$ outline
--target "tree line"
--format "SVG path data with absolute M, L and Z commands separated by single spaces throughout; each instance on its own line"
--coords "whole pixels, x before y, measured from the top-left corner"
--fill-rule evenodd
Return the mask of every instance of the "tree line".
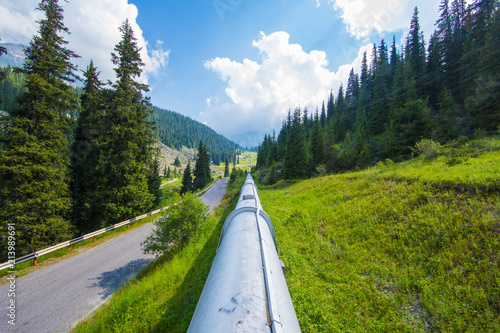
M 150 87 L 139 82 L 143 66 L 134 33 L 127 19 L 119 28 L 122 37 L 111 55 L 111 60 L 115 66 L 116 82 L 108 86 L 99 80 L 99 71 L 91 61 L 84 74 L 85 82 L 80 98 L 71 84 L 77 79 L 76 68 L 70 61 L 79 55 L 68 49 L 65 37 L 70 32 L 63 24 L 63 10 L 57 0 L 41 0 L 37 7 L 45 16 L 39 23 L 38 35 L 34 36 L 25 52 L 26 57 L 22 68 L 17 70 L 25 77 L 24 91 L 17 97 L 16 105 L 0 118 L 0 224 L 1 232 L 0 247 L 1 259 L 5 260 L 7 244 L 7 223 L 15 223 L 16 257 L 67 239 L 76 234 L 112 224 L 143 213 L 153 207 L 159 196 L 158 164 L 155 158 L 153 124 L 150 118 L 152 113 L 149 100 L 143 95 Z M 70 113 L 75 110 L 80 113 L 76 126 Z
M 416 143 L 426 137 L 444 144 L 463 136 L 480 136 L 500 131 L 500 95 L 498 74 L 500 69 L 500 17 L 498 0 L 476 0 L 468 6 L 465 0 L 441 0 L 440 15 L 427 47 L 420 27 L 418 7 L 415 7 L 404 47 L 398 49 L 394 36 L 391 47 L 382 39 L 379 45 L 373 48 L 369 64 L 367 52 L 363 57 L 360 75 L 351 70 L 346 88 L 341 84 L 336 96 L 331 92 L 327 101 L 313 113 L 298 108 L 288 114 L 278 134 L 266 135 L 258 148 L 257 169 L 268 168 L 278 163 L 286 179 L 307 177 L 321 169 L 327 172 L 337 172 L 366 167 L 385 159 L 403 160 L 409 158 Z

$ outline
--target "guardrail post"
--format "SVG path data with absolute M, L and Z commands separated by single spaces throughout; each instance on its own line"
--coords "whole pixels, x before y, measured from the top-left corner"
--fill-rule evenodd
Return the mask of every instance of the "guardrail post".
M 96 236 L 93 236 L 93 239 L 95 243 L 96 241 Z
M 71 245 L 70 243 L 68 250 L 68 252 L 71 252 L 71 248 L 72 250 Z
M 34 261 L 33 262 L 33 266 L 37 266 L 37 254 L 35 253 Z

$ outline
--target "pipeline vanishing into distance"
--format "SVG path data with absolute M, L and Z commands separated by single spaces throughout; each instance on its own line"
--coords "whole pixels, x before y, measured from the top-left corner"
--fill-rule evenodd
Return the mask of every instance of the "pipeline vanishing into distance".
M 227 218 L 223 226 L 216 255 L 189 327 L 188 332 L 284 332 L 288 333 L 301 332 L 281 266 L 273 226 L 269 217 L 262 209 L 257 190 L 252 177 L 249 173 L 242 188 L 239 199 L 235 209 Z

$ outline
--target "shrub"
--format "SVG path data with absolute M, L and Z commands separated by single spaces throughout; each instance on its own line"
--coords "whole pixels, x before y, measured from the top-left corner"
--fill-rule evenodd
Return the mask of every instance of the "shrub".
M 431 139 L 421 139 L 415 146 L 415 150 L 419 155 L 424 157 L 426 159 L 432 159 L 438 156 L 441 145 L 437 142 L 436 142 Z
M 166 216 L 160 218 L 152 223 L 156 226 L 151 233 L 141 245 L 144 253 L 160 255 L 167 252 L 175 247 L 182 247 L 187 245 L 191 236 L 200 226 L 206 219 L 208 211 L 208 207 L 199 199 L 188 193 L 182 202 L 173 207 L 172 211 Z

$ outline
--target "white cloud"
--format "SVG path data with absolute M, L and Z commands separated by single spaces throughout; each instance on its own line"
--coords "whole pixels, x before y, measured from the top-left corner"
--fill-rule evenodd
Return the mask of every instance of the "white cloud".
M 305 52 L 299 44 L 289 44 L 289 34 L 281 31 L 266 35 L 261 32 L 259 40 L 253 42 L 253 46 L 258 49 L 262 58 L 261 63 L 247 59 L 240 63 L 226 58 L 216 58 L 205 62 L 205 68 L 214 71 L 227 85 L 225 92 L 231 103 L 220 105 L 210 104 L 211 108 L 205 112 L 204 117 L 211 126 L 218 131 L 234 138 L 243 133 L 253 133 L 247 138 L 238 140 L 245 145 L 255 145 L 263 135 L 279 128 L 289 109 L 293 109 L 298 106 L 307 107 L 311 113 L 326 99 L 331 89 L 336 93 L 341 83 L 346 82 L 352 66 L 358 73 L 361 66 L 361 59 L 365 50 L 371 50 L 371 44 L 361 48 L 352 64 L 341 66 L 336 73 L 327 69 L 328 63 L 325 52 L 316 50 Z M 209 98 L 212 103 L 214 98 Z
M 420 0 L 414 1 L 388 0 L 329 0 L 333 5 L 334 9 L 341 12 L 341 17 L 349 33 L 359 39 L 364 39 L 368 38 L 370 33 L 375 31 L 382 35 L 385 32 L 393 32 L 399 30 L 408 30 L 415 5 L 419 8 L 420 14 L 419 16 L 421 28 L 428 37 L 435 29 L 434 24 L 439 15 L 438 10 L 441 1 L 433 0 Z M 421 15 L 424 11 L 427 15 Z
M 92 58 L 95 64 L 101 72 L 101 80 L 114 79 L 115 75 L 113 70 L 114 66 L 111 62 L 111 53 L 121 38 L 121 34 L 118 29 L 128 17 L 137 39 L 138 46 L 142 48 L 141 53 L 142 60 L 145 64 L 141 81 L 146 83 L 149 75 L 154 74 L 167 65 L 169 52 L 162 49 L 163 41 L 156 41 L 154 48 L 145 40 L 142 30 L 136 22 L 138 11 L 136 6 L 128 3 L 128 0 L 73 0 L 68 3 L 64 2 L 60 3 L 64 10 L 64 23 L 72 34 L 65 37 L 69 42 L 68 47 L 82 57 L 73 61 L 84 71 Z M 33 35 L 37 33 L 38 25 L 35 21 L 43 17 L 43 13 L 35 10 L 39 0 L 3 0 L 0 6 L 0 37 L 3 42 L 10 42 L 27 44 Z

